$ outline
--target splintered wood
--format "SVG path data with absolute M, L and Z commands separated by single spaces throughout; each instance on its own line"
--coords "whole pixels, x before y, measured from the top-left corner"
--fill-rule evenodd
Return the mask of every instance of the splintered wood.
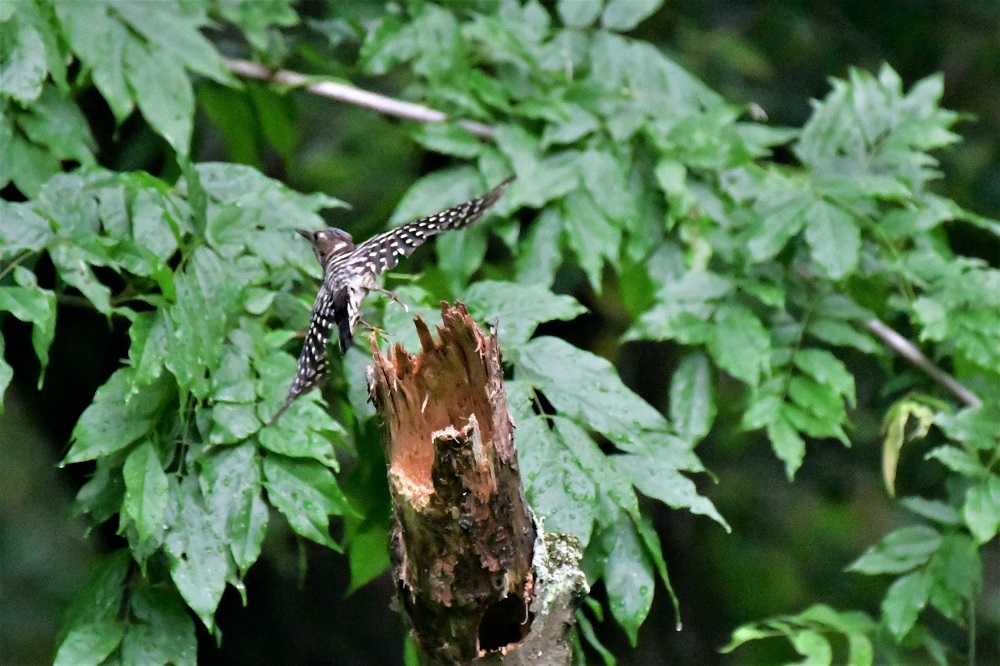
M 506 403 L 499 349 L 495 335 L 485 335 L 469 316 L 463 304 L 442 307 L 443 326 L 438 327 L 438 343 L 420 318 L 414 319 L 422 346 L 421 354 L 411 355 L 399 345 L 386 357 L 374 349 L 374 365 L 367 376 L 371 398 L 383 421 L 395 522 L 391 547 L 394 573 L 402 605 L 410 619 L 416 641 L 427 658 L 436 663 L 466 663 L 491 653 L 500 655 L 517 645 L 530 631 L 534 579 L 531 565 L 537 530 L 523 493 L 513 440 L 513 427 Z

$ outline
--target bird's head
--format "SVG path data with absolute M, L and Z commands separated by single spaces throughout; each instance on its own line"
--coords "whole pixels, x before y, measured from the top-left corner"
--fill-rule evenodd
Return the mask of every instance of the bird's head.
M 299 229 L 295 230 L 309 241 L 320 264 L 325 266 L 328 259 L 334 256 L 347 253 L 353 251 L 355 247 L 351 235 L 344 231 L 336 228 L 327 228 L 315 232 Z

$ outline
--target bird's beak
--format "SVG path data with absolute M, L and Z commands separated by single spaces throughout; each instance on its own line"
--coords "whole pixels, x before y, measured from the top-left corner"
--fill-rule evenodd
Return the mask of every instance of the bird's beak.
M 295 229 L 296 232 L 311 242 L 313 239 L 313 232 L 301 229 Z

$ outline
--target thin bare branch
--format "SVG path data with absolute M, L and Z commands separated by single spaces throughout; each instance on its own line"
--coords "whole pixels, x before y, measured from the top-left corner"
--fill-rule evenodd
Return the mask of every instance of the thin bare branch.
M 237 59 L 227 59 L 228 67 L 236 74 L 254 79 L 272 81 L 286 85 L 301 86 L 318 95 L 368 108 L 387 115 L 423 122 L 442 122 L 448 119 L 445 113 L 425 106 L 399 100 L 344 84 L 332 82 L 309 83 L 308 77 L 297 72 L 286 70 L 272 70 L 254 62 Z M 983 403 L 980 398 L 927 358 L 915 345 L 893 329 L 878 319 L 872 319 L 866 322 L 867 328 L 894 350 L 951 392 L 964 403 L 971 406 L 978 406 Z M 493 139 L 494 127 L 470 120 L 457 120 L 458 124 L 477 136 L 486 139 Z
M 952 393 L 967 405 L 977 407 L 982 405 L 982 400 L 974 393 L 961 384 L 953 377 L 936 365 L 915 345 L 893 329 L 878 319 L 874 318 L 865 322 L 867 328 L 890 347 Z
M 400 100 L 345 84 L 328 81 L 310 82 L 309 78 L 300 73 L 287 70 L 272 70 L 254 62 L 238 59 L 226 59 L 227 65 L 235 74 L 249 78 L 274 82 L 291 86 L 301 86 L 315 94 L 374 110 L 383 114 L 423 122 L 442 122 L 448 120 L 447 115 L 441 111 L 421 105 Z M 456 120 L 457 124 L 477 136 L 488 139 L 493 137 L 493 128 L 482 123 L 468 120 Z

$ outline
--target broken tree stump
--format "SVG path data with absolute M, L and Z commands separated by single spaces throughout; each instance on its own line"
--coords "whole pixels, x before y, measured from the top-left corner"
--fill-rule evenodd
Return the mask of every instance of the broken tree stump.
M 523 492 L 514 445 L 513 426 L 507 406 L 497 338 L 482 332 L 461 303 L 452 308 L 442 302 L 443 325 L 438 328 L 439 342 L 435 342 L 422 318 L 414 318 L 423 351 L 414 356 L 397 344 L 390 355 L 382 355 L 373 344 L 374 366 L 368 369 L 369 394 L 383 422 L 394 523 L 390 548 L 399 599 L 425 661 L 436 663 L 569 663 L 568 635 L 574 609 L 586 593 L 586 581 L 578 569 L 579 547 L 560 548 L 554 565 L 549 563 L 553 547 L 537 540 L 540 534 Z M 549 583 L 555 571 L 568 571 L 569 575 L 559 575 L 563 587 L 539 595 L 539 575 Z M 533 619 L 535 615 L 558 618 L 544 633 Z M 539 605 L 540 598 L 560 603 L 560 613 Z M 533 658 L 518 652 L 530 644 Z

